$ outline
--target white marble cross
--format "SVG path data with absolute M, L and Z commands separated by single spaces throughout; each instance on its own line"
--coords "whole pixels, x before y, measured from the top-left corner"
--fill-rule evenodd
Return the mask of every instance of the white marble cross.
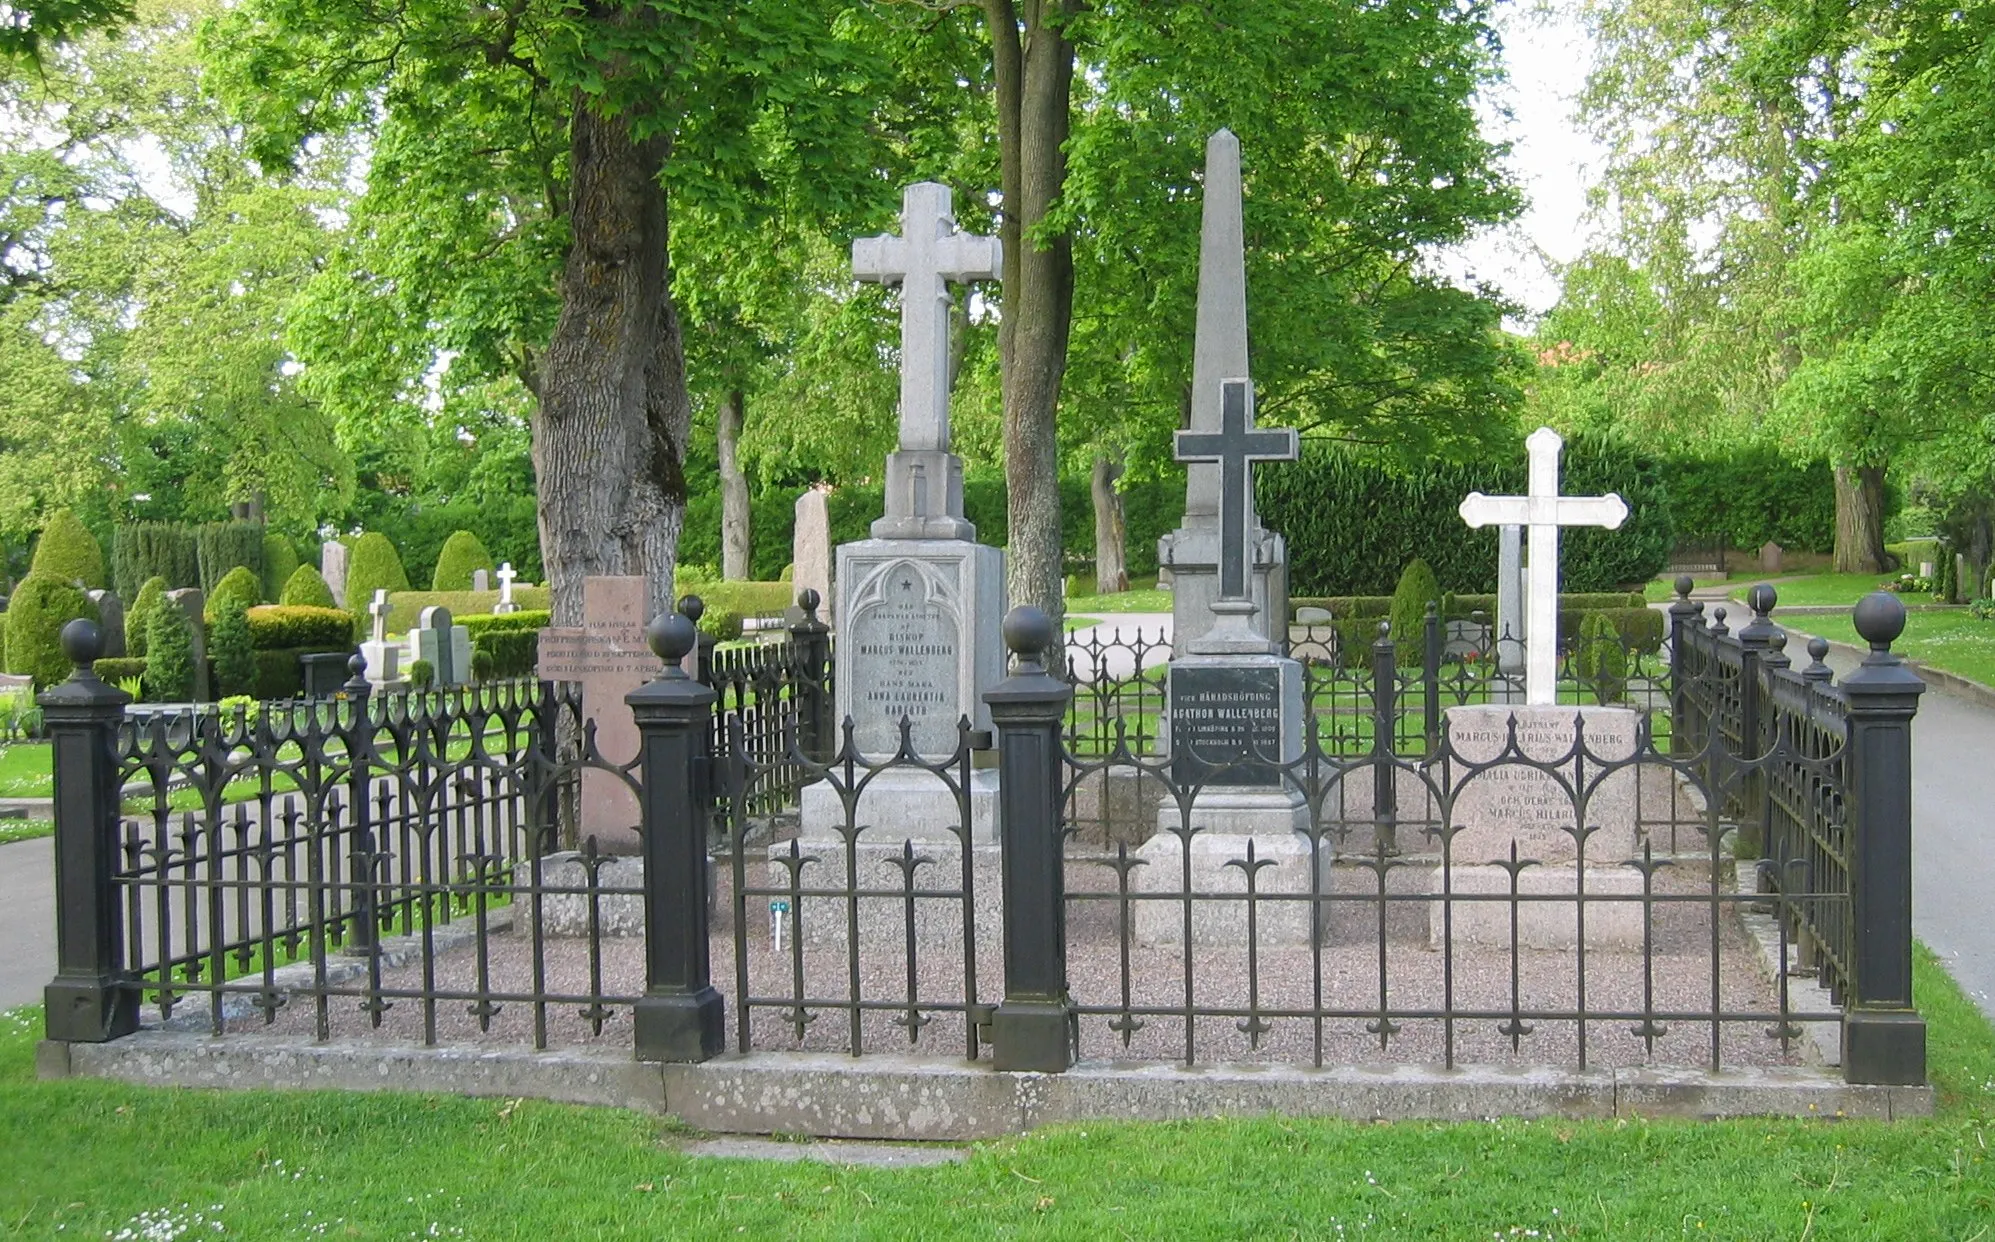
M 386 642 L 386 624 L 390 609 L 387 589 L 377 589 L 368 610 L 372 620 L 372 641 L 378 644 Z
M 508 562 L 504 562 L 495 573 L 500 585 L 500 597 L 494 610 L 498 613 L 514 612 L 513 585 L 519 575 Z
M 960 233 L 953 217 L 951 189 L 935 182 L 918 182 L 905 188 L 901 236 L 885 235 L 856 239 L 853 244 L 853 274 L 857 279 L 902 285 L 902 343 L 899 448 L 905 450 L 949 450 L 949 297 L 945 282 L 999 277 L 1002 251 L 997 238 Z
M 1551 428 L 1541 427 L 1525 441 L 1529 452 L 1528 495 L 1497 498 L 1473 492 L 1460 504 L 1459 514 L 1472 529 L 1497 523 L 1527 526 L 1530 570 L 1527 583 L 1526 624 L 1526 705 L 1552 705 L 1556 703 L 1557 611 L 1559 586 L 1558 557 L 1560 526 L 1593 526 L 1616 530 L 1629 516 L 1628 506 L 1618 494 L 1596 497 L 1567 497 L 1558 495 L 1558 463 L 1563 441 Z

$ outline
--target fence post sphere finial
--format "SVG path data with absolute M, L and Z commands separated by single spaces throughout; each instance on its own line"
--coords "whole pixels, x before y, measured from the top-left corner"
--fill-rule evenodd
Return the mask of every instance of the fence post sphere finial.
M 1747 600 L 1748 605 L 1759 620 L 1765 620 L 1777 605 L 1777 591 L 1770 583 L 1759 583 L 1749 590 Z
M 704 600 L 698 594 L 688 594 L 680 599 L 678 606 L 678 611 L 690 620 L 696 627 L 705 610 Z
M 694 621 L 682 612 L 659 614 L 646 627 L 647 642 L 654 653 L 667 665 L 668 673 L 678 668 L 680 661 L 697 645 L 698 633 Z
M 89 672 L 96 660 L 101 657 L 104 645 L 102 631 L 97 623 L 84 618 L 78 618 L 68 622 L 60 632 L 60 642 L 65 655 L 71 660 L 78 674 Z
M 1675 594 L 1681 599 L 1687 600 L 1695 586 L 1693 577 L 1688 574 L 1680 574 L 1674 581 Z
M 810 619 L 815 620 L 817 611 L 822 602 L 820 594 L 813 588 L 807 587 L 800 591 L 797 597 L 797 605 Z
M 1905 607 L 1896 594 L 1886 591 L 1874 591 L 1860 599 L 1853 610 L 1854 627 L 1870 646 L 1873 653 L 1884 653 L 1903 632 L 1907 618 Z
M 1044 651 L 1052 645 L 1056 637 L 1056 631 L 1051 618 L 1041 609 L 1028 605 L 1020 605 L 1010 610 L 1002 623 L 1002 635 L 1008 649 L 1021 658 L 1036 661 Z

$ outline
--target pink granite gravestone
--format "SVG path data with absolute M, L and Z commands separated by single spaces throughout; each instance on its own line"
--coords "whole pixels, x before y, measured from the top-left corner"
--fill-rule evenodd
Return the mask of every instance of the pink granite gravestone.
M 540 632 L 538 674 L 542 679 L 581 683 L 583 721 L 594 723 L 596 747 L 605 760 L 620 765 L 637 757 L 639 738 L 632 715 L 624 700 L 628 693 L 660 675 L 663 666 L 645 642 L 646 579 L 639 576 L 586 578 L 583 593 L 583 626 L 550 627 Z M 634 794 L 615 776 L 602 770 L 584 769 L 581 782 L 580 833 L 595 836 L 600 847 L 611 852 L 628 853 L 637 850 L 639 809 Z

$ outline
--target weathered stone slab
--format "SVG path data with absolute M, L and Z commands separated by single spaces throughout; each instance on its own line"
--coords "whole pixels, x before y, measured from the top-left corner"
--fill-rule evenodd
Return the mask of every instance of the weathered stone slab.
M 806 589 L 816 590 L 820 598 L 819 619 L 830 625 L 835 615 L 833 585 L 833 554 L 828 513 L 828 492 L 814 487 L 805 491 L 796 501 L 793 536 L 792 581 L 794 590 L 799 594 Z
M 1479 771 L 1455 771 L 1452 856 L 1459 866 L 1507 860 L 1513 840 L 1520 855 L 1547 863 L 1572 861 L 1580 856 L 1571 830 L 1582 798 L 1588 828 L 1599 828 L 1585 842 L 1586 863 L 1612 866 L 1636 855 L 1635 765 L 1628 764 L 1603 776 L 1600 763 L 1631 760 L 1637 740 L 1637 713 L 1629 708 L 1593 707 L 1472 706 L 1451 708 L 1445 713 L 1450 752 L 1466 764 L 1506 761 Z M 1583 747 L 1575 751 L 1575 721 L 1584 739 Z
M 663 673 L 662 663 L 650 650 L 644 634 L 647 593 L 644 577 L 598 577 L 584 579 L 583 627 L 549 627 L 539 633 L 538 676 L 546 680 L 581 683 L 584 722 L 593 725 L 596 747 L 606 761 L 620 765 L 635 759 L 640 739 L 624 696 Z M 595 836 L 600 847 L 611 852 L 633 852 L 638 844 L 639 811 L 635 793 L 614 774 L 590 767 L 581 773 L 580 832 Z
M 322 544 L 320 574 L 327 583 L 337 606 L 347 607 L 346 584 L 351 550 L 344 544 L 335 539 Z

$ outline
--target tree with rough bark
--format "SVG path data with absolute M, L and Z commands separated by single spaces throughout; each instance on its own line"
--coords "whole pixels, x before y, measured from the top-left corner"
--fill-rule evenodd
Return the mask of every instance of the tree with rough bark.
M 874 143 L 865 126 L 880 70 L 870 53 L 845 36 L 847 7 L 832 0 L 711 0 L 662 6 L 606 0 L 570 5 L 524 0 L 498 8 L 422 0 L 384 11 L 365 0 L 247 0 L 210 31 L 222 82 L 273 164 L 295 159 L 319 135 L 341 127 L 372 126 L 376 153 L 365 197 L 355 206 L 355 240 L 316 292 L 319 313 L 299 338 L 307 368 L 331 362 L 319 388 L 347 419 L 363 420 L 449 359 L 448 386 L 508 378 L 528 391 L 541 540 L 557 624 L 579 624 L 583 578 L 604 573 L 646 576 L 651 610 L 668 609 L 686 493 L 684 461 L 692 421 L 683 322 L 674 290 L 675 268 L 700 262 L 671 244 L 675 221 L 710 214 L 747 228 L 793 200 L 834 218 L 873 196 Z M 380 330 L 374 348 L 353 348 L 368 328 Z

